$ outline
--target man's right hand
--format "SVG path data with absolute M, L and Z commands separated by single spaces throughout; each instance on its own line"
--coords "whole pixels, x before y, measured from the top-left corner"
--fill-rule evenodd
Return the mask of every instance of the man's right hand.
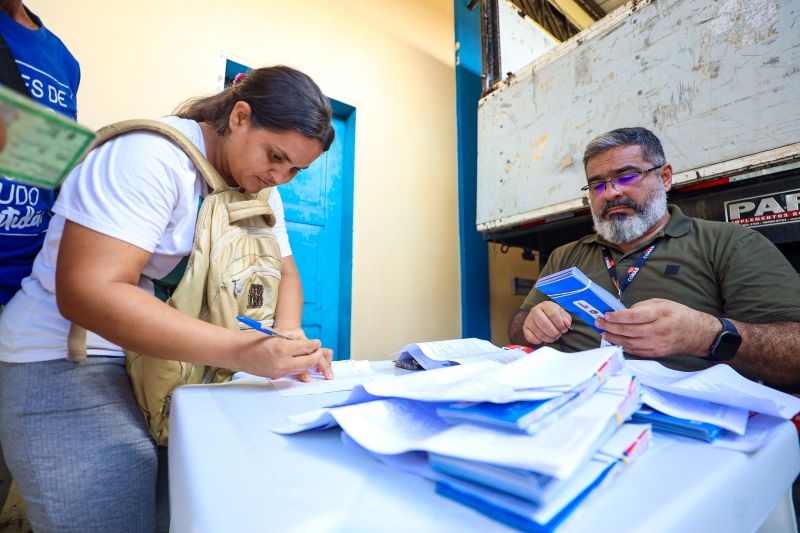
M 533 345 L 538 345 L 546 343 L 552 343 L 559 339 L 562 335 L 568 331 L 571 326 L 572 318 L 570 314 L 559 305 L 552 301 L 544 301 L 531 308 L 523 324 L 523 333 L 526 340 Z

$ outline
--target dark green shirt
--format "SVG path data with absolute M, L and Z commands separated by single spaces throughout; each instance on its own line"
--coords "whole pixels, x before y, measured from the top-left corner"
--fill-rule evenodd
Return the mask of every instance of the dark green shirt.
M 643 249 L 656 241 L 656 248 L 623 294 L 623 302 L 628 308 L 636 303 L 653 298 L 662 298 L 678 302 L 696 310 L 716 316 L 723 316 L 749 323 L 800 322 L 800 276 L 771 242 L 758 232 L 739 225 L 686 217 L 676 205 L 669 205 L 670 219 L 664 229 L 650 241 L 624 254 L 616 247 L 595 234 L 557 248 L 541 272 L 543 276 L 576 266 L 593 281 L 613 294 L 617 293 L 604 263 L 602 245 L 608 247 L 616 264 L 620 280 L 639 257 Z M 597 348 L 600 343 L 600 334 L 573 314 L 572 329 L 551 346 L 562 351 L 571 352 Z M 658 360 L 670 367 L 681 370 L 700 370 L 712 365 L 707 359 L 686 355 L 677 355 Z M 534 287 L 521 307 L 528 309 L 549 298 Z

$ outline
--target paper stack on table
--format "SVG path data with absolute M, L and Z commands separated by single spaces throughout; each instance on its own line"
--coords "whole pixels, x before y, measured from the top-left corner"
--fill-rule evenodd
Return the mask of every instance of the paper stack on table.
M 800 399 L 746 379 L 728 365 L 719 364 L 699 372 L 680 372 L 665 367 L 656 361 L 627 360 L 626 371 L 637 376 L 642 381 L 643 401 L 650 409 L 634 414 L 634 420 L 653 424 L 654 431 L 668 432 L 705 440 L 718 446 L 751 452 L 764 447 L 775 429 L 800 411 Z
M 525 352 L 517 350 L 506 350 L 494 345 L 488 341 L 475 338 L 468 338 L 409 344 L 401 350 L 395 362 L 398 367 L 414 370 L 430 370 L 450 366 L 468 364 L 488 360 L 493 360 L 503 363 L 510 362 L 525 355 Z
M 568 355 L 549 348 L 507 360 L 473 355 L 470 364 L 447 365 L 436 369 L 397 376 L 358 385 L 343 404 L 290 417 L 291 427 L 275 428 L 281 434 L 338 424 L 348 438 L 374 455 L 421 458 L 426 464 L 423 475 L 437 481 L 437 491 L 511 525 L 517 520 L 548 530 L 564 519 L 584 497 L 635 457 L 635 450 L 643 451 L 649 438 L 649 426 L 637 426 L 613 440 L 619 427 L 641 406 L 639 382 L 633 375 L 613 375 L 624 367 L 621 348 L 607 347 Z M 508 485 L 505 480 L 514 475 L 540 484 L 537 497 L 519 498 L 522 485 Z M 460 359 L 457 353 L 448 354 L 447 361 Z M 612 451 L 597 451 L 608 442 Z M 427 465 L 427 454 L 433 455 L 431 465 Z M 432 475 L 435 469 L 448 471 Z

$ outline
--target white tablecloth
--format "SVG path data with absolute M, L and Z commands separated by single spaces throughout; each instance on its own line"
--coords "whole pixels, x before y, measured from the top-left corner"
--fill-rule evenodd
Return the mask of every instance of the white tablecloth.
M 268 384 L 239 382 L 225 385 L 183 387 L 175 392 L 172 407 L 169 460 L 172 530 L 176 532 L 253 532 L 257 531 L 306 532 L 340 531 L 351 532 L 505 531 L 505 527 L 472 510 L 435 494 L 432 484 L 420 478 L 392 470 L 362 452 L 342 445 L 338 429 L 282 437 L 268 430 L 288 415 L 343 400 L 347 392 L 284 398 Z M 767 447 L 752 455 L 715 448 L 699 441 L 655 435 L 653 447 L 603 491 L 588 500 L 559 528 L 559 533 L 586 531 L 639 531 L 658 532 L 701 531 L 750 532 L 758 529 L 780 501 L 785 506 L 770 518 L 769 525 L 790 528 L 786 494 L 800 469 L 800 450 L 796 428 L 787 422 Z M 378 364 L 382 372 L 395 372 L 385 364 Z

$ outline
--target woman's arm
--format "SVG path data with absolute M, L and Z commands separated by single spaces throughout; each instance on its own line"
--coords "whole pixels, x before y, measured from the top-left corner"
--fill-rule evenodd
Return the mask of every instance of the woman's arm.
M 318 340 L 291 341 L 255 333 L 242 334 L 184 315 L 136 286 L 140 276 L 150 257 L 150 253 L 129 243 L 96 232 L 78 224 L 66 221 L 59 251 L 56 276 L 56 293 L 59 310 L 64 317 L 125 348 L 155 357 L 225 367 L 273 378 L 300 373 L 317 366 L 328 376 L 331 353 L 321 348 Z
M 291 336 L 299 338 L 306 338 L 301 328 L 303 305 L 303 290 L 300 275 L 292 255 L 282 257 L 281 279 L 278 290 L 278 299 L 275 314 L 275 328 Z

